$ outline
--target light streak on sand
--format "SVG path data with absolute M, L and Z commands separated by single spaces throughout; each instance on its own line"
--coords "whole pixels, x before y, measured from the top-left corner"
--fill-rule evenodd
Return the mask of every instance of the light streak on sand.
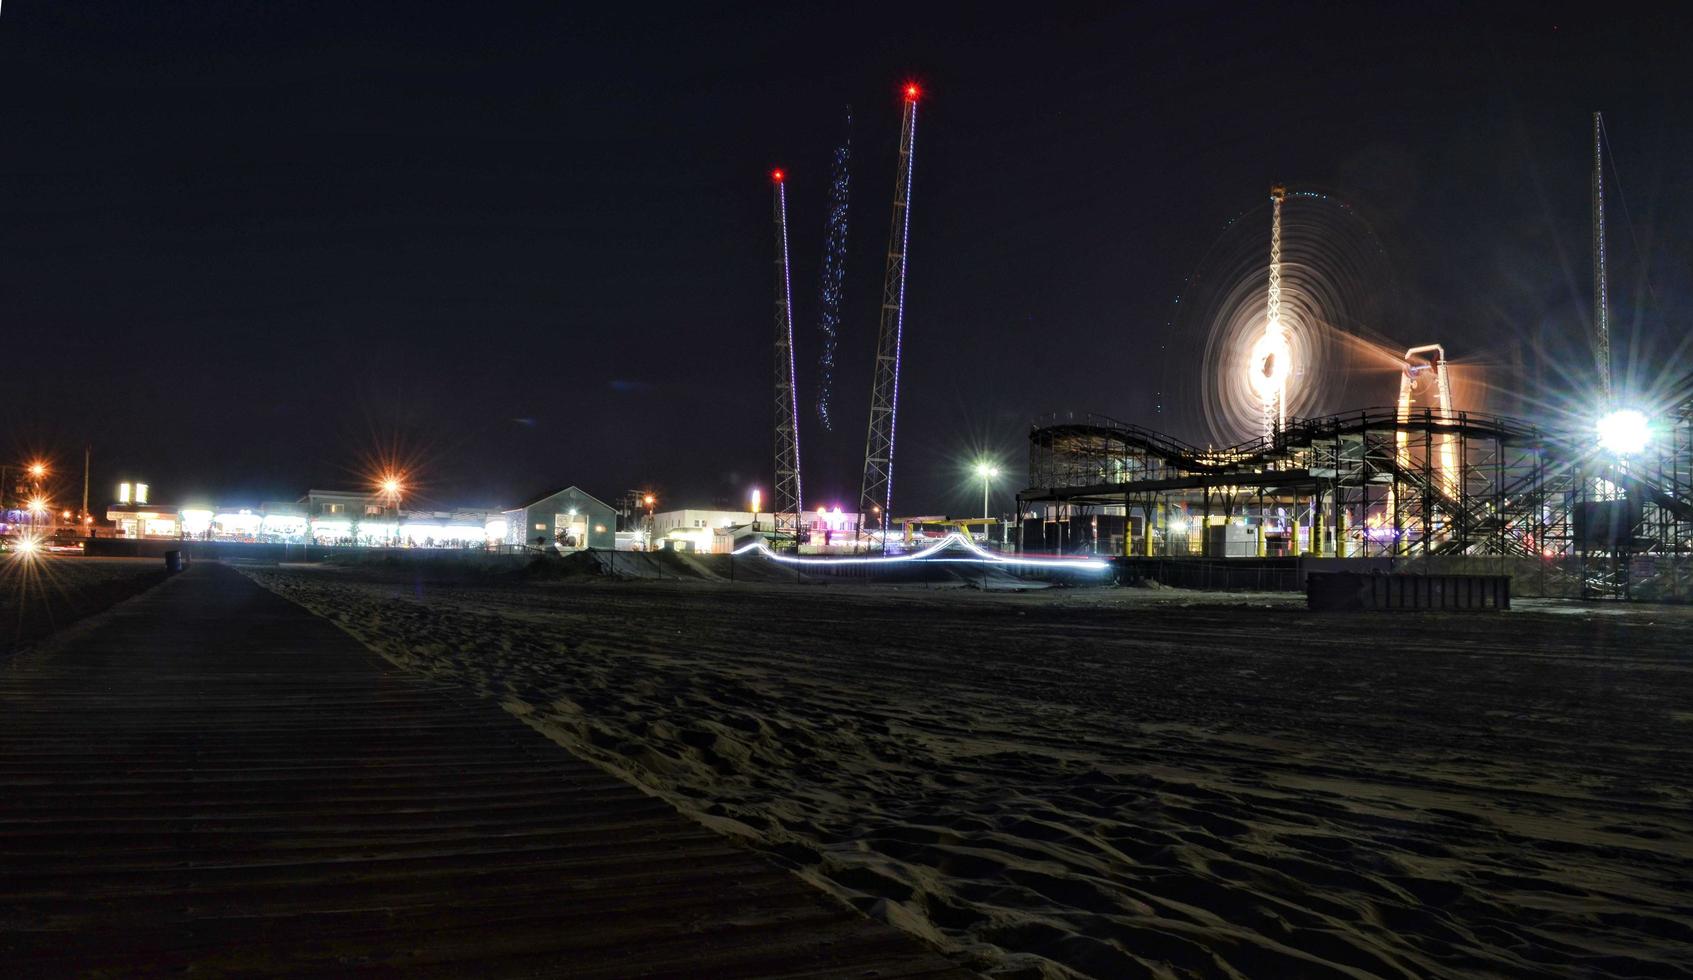
M 1099 571 L 1109 569 L 1108 563 L 1097 559 L 1067 559 L 1005 556 L 990 552 L 956 533 L 951 533 L 940 541 L 919 551 L 903 555 L 831 558 L 782 555 L 775 552 L 762 542 L 754 542 L 734 551 L 734 556 L 756 552 L 774 561 L 804 565 L 862 565 L 931 560 L 942 561 L 985 561 L 998 564 L 1040 568 L 1066 568 Z M 935 555 L 952 546 L 962 547 L 977 557 L 972 559 L 936 559 Z

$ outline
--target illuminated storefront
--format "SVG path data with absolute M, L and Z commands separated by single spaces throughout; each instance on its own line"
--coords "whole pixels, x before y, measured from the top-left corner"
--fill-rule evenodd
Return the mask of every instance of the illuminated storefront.
M 160 539 L 179 538 L 183 536 L 181 517 L 177 508 L 155 505 L 118 504 L 108 508 L 106 519 L 115 525 L 119 537 Z

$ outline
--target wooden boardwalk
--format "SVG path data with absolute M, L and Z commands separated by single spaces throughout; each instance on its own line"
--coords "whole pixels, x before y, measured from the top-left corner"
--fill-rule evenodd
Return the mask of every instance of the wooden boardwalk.
M 565 751 L 488 702 L 398 671 L 335 628 L 219 565 L 200 564 L 53 648 L 0 666 L 0 971 L 9 976 L 178 974 L 475 976 L 736 976 L 967 977 L 972 975 L 893 928 L 874 923 Z

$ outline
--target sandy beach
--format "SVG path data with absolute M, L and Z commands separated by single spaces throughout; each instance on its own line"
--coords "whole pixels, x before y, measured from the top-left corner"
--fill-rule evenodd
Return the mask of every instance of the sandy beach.
M 258 582 L 331 620 L 396 663 L 494 699 L 565 746 L 792 868 L 816 885 L 994 977 L 1251 976 L 1693 976 L 1693 609 L 1540 606 L 1498 615 L 1317 616 L 1290 596 L 1223 596 L 1135 589 L 1059 590 L 1023 595 L 897 588 L 542 581 L 392 569 L 285 568 L 249 569 Z

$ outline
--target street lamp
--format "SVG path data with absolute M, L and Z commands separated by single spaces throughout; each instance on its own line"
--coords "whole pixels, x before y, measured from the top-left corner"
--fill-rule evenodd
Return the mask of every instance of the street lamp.
M 641 499 L 647 510 L 646 523 L 646 551 L 652 551 L 653 536 L 654 510 L 656 500 L 655 494 L 648 493 Z
M 753 488 L 750 495 L 753 515 L 753 530 L 758 531 L 759 515 L 761 504 L 761 493 L 759 489 Z
M 394 520 L 391 542 L 399 539 L 400 500 L 405 488 L 404 481 L 401 474 L 389 473 L 383 476 L 380 481 L 380 489 L 393 510 Z
M 975 474 L 983 480 L 983 509 L 982 516 L 985 521 L 989 516 L 989 488 L 991 479 L 999 475 L 999 468 L 991 463 L 984 461 L 978 463 L 975 467 Z
M 1648 444 L 1651 434 L 1650 422 L 1642 412 L 1634 409 L 1618 409 L 1610 412 L 1598 420 L 1597 433 L 1601 448 L 1618 456 L 1626 456 L 1640 453 Z
M 31 516 L 30 525 L 33 531 L 38 525 L 41 517 L 47 512 L 48 506 L 47 501 L 42 497 L 38 495 L 31 498 L 28 502 L 28 509 Z

